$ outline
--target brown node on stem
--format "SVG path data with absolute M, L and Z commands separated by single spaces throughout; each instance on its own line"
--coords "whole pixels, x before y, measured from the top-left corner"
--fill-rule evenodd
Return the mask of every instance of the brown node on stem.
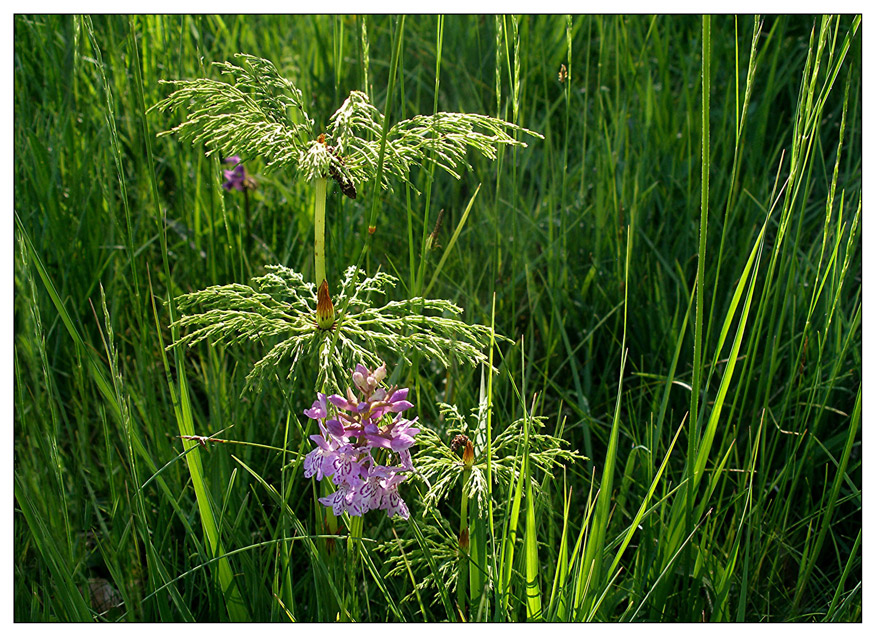
M 325 278 L 320 285 L 318 291 L 317 301 L 316 320 L 318 328 L 324 330 L 328 330 L 333 328 L 335 321 L 335 311 L 329 293 L 327 282 Z
M 467 527 L 461 531 L 459 535 L 459 548 L 463 551 L 468 551 L 470 545 L 469 530 Z
M 473 446 L 471 440 L 467 439 L 465 445 L 463 453 L 463 463 L 466 469 L 470 469 L 474 462 L 474 451 Z

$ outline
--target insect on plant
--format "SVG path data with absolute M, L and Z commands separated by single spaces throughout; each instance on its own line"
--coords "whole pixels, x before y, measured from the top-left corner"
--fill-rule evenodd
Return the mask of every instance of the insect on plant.
M 280 266 L 266 266 L 267 275 L 254 278 L 251 286 L 240 284 L 210 287 L 177 298 L 182 314 L 176 325 L 195 329 L 179 339 L 179 344 L 192 344 L 208 338 L 216 343 L 282 337 L 247 377 L 249 388 L 266 374 L 273 376 L 281 360 L 297 361 L 303 352 L 319 349 L 319 388 L 327 382 L 335 388 L 351 364 L 379 364 L 380 357 L 391 353 L 410 363 L 410 353 L 434 354 L 438 363 L 448 365 L 452 357 L 473 365 L 487 362 L 482 352 L 490 339 L 490 329 L 451 318 L 462 310 L 453 303 L 416 297 L 375 307 L 371 296 L 396 286 L 394 277 L 381 272 L 365 277 L 356 265 L 347 269 L 334 303 L 329 294 L 325 257 L 326 184 L 331 178 L 348 198 L 355 199 L 359 188 L 368 181 L 391 191 L 391 177 L 407 183 L 411 167 L 434 165 L 459 179 L 468 149 L 495 160 L 499 146 L 525 147 L 519 136 L 543 137 L 539 134 L 497 118 L 477 114 L 439 112 L 432 115 L 419 115 L 390 125 L 364 92 L 354 90 L 331 117 L 323 133 L 314 135 L 315 124 L 304 109 L 305 97 L 292 81 L 283 77 L 269 60 L 246 54 L 237 54 L 239 65 L 224 61 L 214 65 L 229 82 L 205 78 L 166 82 L 176 89 L 153 109 L 187 112 L 187 119 L 165 133 L 208 148 L 206 152 L 245 158 L 260 156 L 266 160 L 265 171 L 287 169 L 315 187 L 314 232 L 314 283 L 305 282 L 303 275 Z

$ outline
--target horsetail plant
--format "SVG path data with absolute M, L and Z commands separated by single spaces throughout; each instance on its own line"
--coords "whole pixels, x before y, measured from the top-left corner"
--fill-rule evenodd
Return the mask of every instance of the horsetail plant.
M 367 292 L 384 293 L 397 279 L 382 272 L 368 278 L 354 266 L 346 271 L 335 306 L 330 297 L 325 264 L 325 207 L 328 179 L 336 181 L 347 196 L 354 199 L 366 184 L 378 182 L 381 188 L 391 190 L 390 176 L 409 184 L 408 175 L 414 166 L 435 165 L 459 179 L 468 147 L 493 160 L 499 146 L 527 146 L 511 134 L 541 135 L 500 119 L 477 114 L 442 112 L 403 120 L 390 127 L 365 93 L 354 90 L 330 119 L 324 132 L 317 134 L 314 120 L 305 112 L 302 92 L 267 60 L 243 53 L 235 55 L 239 65 L 226 62 L 214 64 L 231 82 L 207 78 L 169 81 L 176 89 L 152 109 L 187 113 L 186 120 L 160 135 L 177 134 L 182 141 L 206 145 L 207 153 L 248 159 L 259 156 L 266 160 L 265 172 L 286 168 L 314 186 L 314 283 L 305 282 L 303 275 L 279 265 L 266 265 L 267 275 L 252 279 L 252 286 L 237 284 L 211 287 L 177 298 L 183 314 L 176 325 L 196 328 L 177 342 L 189 345 L 207 338 L 228 342 L 284 336 L 247 376 L 247 387 L 266 377 L 283 358 L 290 357 L 292 368 L 303 352 L 320 348 L 320 382 L 339 387 L 336 374 L 354 363 L 377 364 L 381 349 L 405 357 L 416 350 L 449 365 L 449 355 L 471 364 L 487 362 L 481 350 L 489 343 L 489 328 L 469 325 L 455 318 L 462 310 L 449 301 L 414 298 L 374 307 L 365 298 Z
M 321 132 L 305 111 L 303 93 L 289 80 L 281 76 L 272 62 L 246 54 L 237 54 L 238 66 L 229 62 L 215 64 L 227 81 L 204 78 L 169 82 L 176 90 L 152 108 L 187 113 L 183 122 L 163 134 L 177 134 L 182 141 L 206 145 L 208 155 L 216 154 L 245 162 L 259 155 L 266 161 L 265 172 L 284 169 L 310 183 L 314 190 L 314 282 L 282 265 L 265 265 L 265 275 L 253 278 L 250 285 L 238 283 L 211 287 L 177 297 L 181 315 L 173 327 L 190 329 L 172 345 L 190 345 L 208 339 L 216 344 L 275 339 L 267 354 L 256 363 L 246 379 L 246 388 L 258 388 L 266 378 L 276 378 L 279 364 L 289 364 L 288 380 L 303 356 L 318 359 L 317 400 L 304 414 L 319 425 L 319 433 L 310 437 L 317 446 L 303 461 L 305 477 L 332 478 L 321 482 L 318 502 L 325 506 L 325 528 L 334 535 L 338 516 L 348 515 L 350 578 L 358 562 L 364 512 L 383 508 L 390 517 L 409 518 L 408 509 L 397 488 L 414 469 L 409 450 L 421 430 L 398 414 L 413 405 L 406 400 L 407 391 L 378 387 L 387 373 L 381 361 L 389 353 L 410 365 L 420 354 L 450 368 L 451 360 L 492 368 L 483 351 L 497 338 L 491 328 L 458 320 L 461 308 L 448 301 L 414 297 L 379 305 L 371 298 L 395 286 L 396 278 L 379 271 L 370 277 L 356 265 L 347 267 L 334 303 L 330 297 L 325 258 L 326 197 L 329 179 L 337 183 L 345 196 L 354 199 L 369 184 L 392 191 L 392 177 L 417 190 L 408 179 L 413 166 L 438 167 L 459 179 L 469 147 L 489 159 L 496 159 L 499 146 L 525 146 L 520 134 L 541 135 L 499 119 L 478 114 L 442 113 L 415 116 L 391 125 L 364 92 L 352 91 Z M 361 395 L 332 393 L 355 363 L 353 380 Z M 349 582 L 353 617 L 359 607 L 355 583 Z
M 452 549 L 439 532 L 426 537 L 427 552 L 446 558 L 435 573 L 430 567 L 423 544 L 413 538 L 382 543 L 381 550 L 385 552 L 390 576 L 406 573 L 408 560 L 414 573 L 415 589 L 420 592 L 436 587 L 440 598 L 441 579 L 450 587 L 455 585 L 458 608 L 464 609 L 468 606 L 478 607 L 484 585 L 482 574 L 489 570 L 486 553 L 475 549 L 471 527 L 486 521 L 491 489 L 509 492 L 521 481 L 525 481 L 532 493 L 540 493 L 543 487 L 520 462 L 521 447 L 525 444 L 525 429 L 529 428 L 528 443 L 529 463 L 548 475 L 560 467 L 574 464 L 584 459 L 577 451 L 564 448 L 568 443 L 562 438 L 544 432 L 545 418 L 541 416 L 529 416 L 512 421 L 487 445 L 487 423 L 488 403 L 483 399 L 467 419 L 454 405 L 439 403 L 439 410 L 446 427 L 442 435 L 424 426 L 417 437 L 417 453 L 413 458 L 417 475 L 427 487 L 421 501 L 439 521 L 440 503 L 450 503 L 455 489 L 459 485 L 459 521 L 456 545 Z M 398 543 L 402 548 L 401 555 L 396 547 Z M 448 529 L 444 536 L 451 537 Z
M 419 352 L 447 367 L 453 359 L 475 364 L 488 363 L 483 351 L 490 341 L 490 328 L 480 325 L 470 325 L 456 318 L 463 310 L 448 300 L 416 298 L 389 302 L 376 308 L 366 299 L 369 293 L 381 294 L 397 283 L 395 278 L 383 271 L 366 278 L 354 265 L 346 270 L 336 302 L 345 312 L 335 318 L 329 329 L 323 328 L 325 318 L 335 313 L 327 294 L 322 296 L 323 308 L 314 285 L 305 281 L 301 274 L 282 265 L 268 265 L 266 275 L 252 278 L 251 285 L 235 284 L 210 287 L 176 298 L 182 315 L 175 324 L 189 331 L 177 341 L 181 345 L 191 345 L 208 339 L 217 344 L 230 344 L 276 337 L 280 339 L 253 367 L 247 377 L 245 389 L 259 390 L 264 381 L 274 378 L 279 363 L 290 362 L 288 378 L 292 376 L 296 362 L 308 352 L 319 351 L 319 386 L 341 387 L 339 380 L 345 377 L 350 366 L 346 361 L 356 361 L 368 365 L 380 365 L 380 352 L 393 354 L 408 362 L 412 352 Z
M 454 405 L 439 403 L 439 411 L 448 424 L 448 436 L 460 437 L 454 446 L 463 451 L 462 461 L 455 451 L 434 432 L 424 429 L 418 440 L 420 451 L 417 456 L 419 471 L 429 487 L 423 498 L 425 502 L 435 505 L 446 499 L 457 482 L 461 478 L 467 501 L 477 501 L 479 515 L 484 515 L 487 510 L 487 472 L 488 454 L 491 465 L 491 477 L 494 484 L 506 489 L 520 479 L 519 448 L 524 438 L 524 428 L 529 427 L 530 462 L 545 473 L 565 464 L 572 464 L 584 459 L 577 451 L 563 448 L 569 442 L 542 431 L 546 420 L 542 415 L 516 419 L 507 425 L 491 442 L 491 453 L 486 452 L 486 405 L 482 404 L 472 409 L 472 418 L 467 420 Z M 467 441 L 472 444 L 470 461 L 465 460 Z M 533 486 L 537 492 L 541 487 L 535 481 Z
M 385 134 L 385 156 L 378 175 L 380 149 L 385 127 L 384 116 L 362 91 L 353 91 L 331 117 L 324 133 L 315 134 L 315 123 L 304 110 L 302 92 L 289 80 L 282 77 L 270 61 L 243 53 L 236 55 L 241 67 L 228 62 L 214 64 L 222 74 L 232 78 L 233 83 L 205 78 L 164 82 L 175 86 L 176 90 L 153 107 L 161 110 L 188 111 L 188 118 L 165 134 L 177 134 L 181 140 L 206 145 L 208 156 L 216 152 L 248 158 L 260 156 L 267 160 L 266 171 L 284 168 L 298 172 L 304 180 L 313 184 L 316 192 L 315 215 L 315 284 L 320 285 L 325 277 L 324 249 L 324 222 L 327 179 L 334 179 L 347 196 L 355 199 L 359 188 L 376 179 L 384 189 L 391 189 L 390 175 L 408 183 L 408 175 L 412 167 L 433 164 L 459 179 L 459 166 L 467 166 L 464 158 L 468 147 L 489 159 L 496 159 L 498 146 L 527 146 L 509 133 L 519 132 L 542 138 L 540 134 L 500 119 L 478 114 L 440 112 L 430 116 L 419 115 L 396 123 Z

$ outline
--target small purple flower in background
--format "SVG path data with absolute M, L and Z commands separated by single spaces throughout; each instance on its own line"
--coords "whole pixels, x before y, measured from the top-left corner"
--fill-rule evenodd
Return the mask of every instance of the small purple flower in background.
M 256 183 L 254 179 L 248 175 L 241 161 L 239 156 L 236 155 L 223 159 L 223 164 L 235 165 L 232 169 L 223 171 L 226 180 L 222 186 L 227 190 L 235 189 L 239 191 L 256 189 Z
M 318 422 L 321 434 L 309 436 L 317 446 L 304 459 L 304 474 L 307 478 L 315 476 L 319 480 L 328 475 L 338 487 L 334 493 L 318 500 L 336 515 L 346 512 L 359 517 L 370 510 L 384 510 L 389 517 L 409 518 L 409 510 L 398 492 L 398 487 L 413 469 L 409 448 L 415 444 L 414 436 L 421 431 L 415 427 L 416 419 L 408 420 L 400 414 L 414 405 L 406 400 L 409 389 L 379 386 L 386 376 L 386 367 L 382 365 L 373 371 L 359 363 L 351 376 L 357 392 L 348 387 L 345 396 L 318 394 L 310 409 L 303 410 L 306 416 Z M 386 459 L 387 464 L 378 464 L 374 454 Z

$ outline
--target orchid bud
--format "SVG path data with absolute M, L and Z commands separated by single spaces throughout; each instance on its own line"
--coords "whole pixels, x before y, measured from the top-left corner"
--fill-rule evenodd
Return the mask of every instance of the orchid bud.
M 365 377 L 361 372 L 355 371 L 352 376 L 353 381 L 357 388 L 364 392 L 368 392 L 368 385 Z

